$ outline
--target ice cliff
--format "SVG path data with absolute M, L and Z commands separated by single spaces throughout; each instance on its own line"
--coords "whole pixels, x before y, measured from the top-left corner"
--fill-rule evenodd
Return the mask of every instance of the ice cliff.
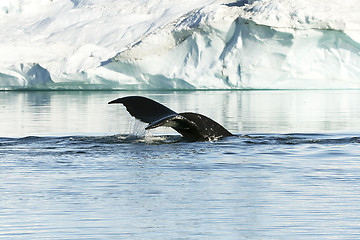
M 360 88 L 360 2 L 356 0 L 339 1 L 329 0 L 287 0 L 208 1 L 204 0 L 138 0 L 134 1 L 126 0 L 25 0 L 19 1 L 1 0 L 0 8 L 0 89 L 36 88 L 55 89 L 332 89 Z

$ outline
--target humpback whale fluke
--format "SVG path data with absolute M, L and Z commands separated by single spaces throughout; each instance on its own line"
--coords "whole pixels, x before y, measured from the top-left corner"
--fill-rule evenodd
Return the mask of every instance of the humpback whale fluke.
M 131 115 L 137 119 L 149 124 L 145 129 L 147 130 L 162 126 L 171 127 L 179 133 L 185 138 L 192 140 L 210 140 L 230 136 L 234 136 L 222 126 L 213 120 L 203 115 L 189 112 L 182 113 L 178 113 L 155 101 L 145 97 L 137 96 L 128 96 L 111 101 L 107 104 L 119 103 L 123 104 Z

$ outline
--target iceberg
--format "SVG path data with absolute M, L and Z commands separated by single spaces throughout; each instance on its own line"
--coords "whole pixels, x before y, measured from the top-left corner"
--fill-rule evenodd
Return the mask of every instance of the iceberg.
M 0 4 L 0 90 L 21 89 L 110 89 L 133 90 L 165 89 L 169 90 L 206 89 L 351 89 L 360 88 L 360 19 L 358 15 L 360 4 L 357 0 L 337 1 L 283 0 L 249 0 L 233 1 L 183 0 L 179 1 L 169 0 L 105 0 L 100 2 L 95 0 L 25 0 L 21 1 L 3 0 Z

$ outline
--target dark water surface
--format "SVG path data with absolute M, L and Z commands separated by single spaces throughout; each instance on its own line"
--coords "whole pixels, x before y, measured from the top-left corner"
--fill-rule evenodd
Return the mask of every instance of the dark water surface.
M 239 92 L 0 92 L 0 192 L 0 238 L 9 239 L 360 239 L 360 233 L 360 117 L 360 91 L 243 91 Z M 121 105 L 107 105 L 108 101 L 127 95 L 138 95 L 147 96 L 161 102 L 176 111 L 193 111 L 209 116 L 229 129 L 235 136 L 212 142 L 185 142 L 176 132 L 163 128 L 144 134 L 143 124 L 135 122 Z

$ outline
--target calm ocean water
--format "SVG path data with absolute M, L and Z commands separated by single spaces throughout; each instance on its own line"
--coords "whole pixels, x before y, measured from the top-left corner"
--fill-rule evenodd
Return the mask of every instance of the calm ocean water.
M 7 239 L 360 239 L 360 91 L 342 91 L 210 91 L 188 92 L 46 92 L 0 92 L 0 192 L 0 238 Z M 147 96 L 164 104 L 176 111 L 193 111 L 209 116 L 229 129 L 235 136 L 212 142 L 185 142 L 174 130 L 161 128 L 146 134 L 143 130 L 145 125 L 133 120 L 122 105 L 107 105 L 108 101 L 127 95 Z

